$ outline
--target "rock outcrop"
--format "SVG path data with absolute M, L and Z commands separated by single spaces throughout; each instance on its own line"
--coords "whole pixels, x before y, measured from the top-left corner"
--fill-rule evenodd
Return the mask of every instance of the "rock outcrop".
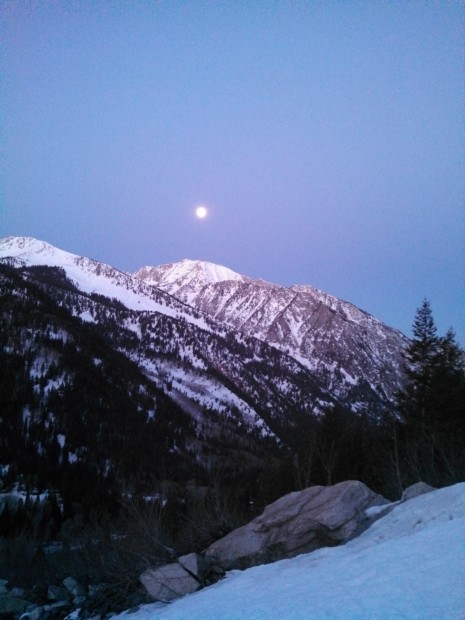
M 365 484 L 357 481 L 345 481 L 332 486 L 314 486 L 301 491 L 288 494 L 266 507 L 263 514 L 214 543 L 206 550 L 205 555 L 207 559 L 227 570 L 235 568 L 244 568 L 294 556 L 326 546 L 334 546 L 345 542 L 358 535 L 370 525 L 373 519 L 365 513 L 367 508 L 389 503 L 386 499 L 370 490 Z
M 140 577 L 140 581 L 144 586 L 148 594 L 153 600 L 164 601 L 168 602 L 194 592 L 207 584 L 207 578 L 210 574 L 211 565 L 204 557 L 196 553 L 191 553 L 178 558 L 177 562 L 161 566 L 161 567 L 147 569 Z
M 386 499 L 370 490 L 366 485 L 357 481 L 347 481 L 331 486 L 316 486 L 288 494 L 266 507 L 263 514 L 209 546 L 203 555 L 191 554 L 180 557 L 177 562 L 157 568 L 147 570 L 139 577 L 152 600 L 170 601 L 190 593 L 217 580 L 229 569 L 243 568 L 287 558 L 325 546 L 335 546 L 353 538 L 366 529 L 378 517 L 367 515 L 366 510 L 371 507 L 389 504 Z

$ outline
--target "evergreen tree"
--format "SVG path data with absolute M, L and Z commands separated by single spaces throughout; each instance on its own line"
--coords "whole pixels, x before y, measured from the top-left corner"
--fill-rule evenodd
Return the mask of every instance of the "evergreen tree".
M 425 299 L 416 314 L 413 326 L 413 338 L 404 355 L 405 362 L 404 367 L 406 378 L 406 383 L 403 391 L 398 394 L 400 411 L 406 423 L 424 431 L 427 425 L 428 407 L 430 396 L 429 392 L 431 384 L 432 373 L 439 350 L 439 340 L 429 301 Z
M 438 337 L 437 332 L 429 302 L 425 299 L 422 305 L 417 311 L 413 327 L 413 338 L 405 353 L 405 386 L 398 396 L 398 404 L 403 423 L 400 433 L 402 444 L 402 460 L 406 484 L 421 479 L 436 485 L 449 484 L 465 477 L 465 354 L 456 342 L 453 331 L 449 330 L 445 337 Z

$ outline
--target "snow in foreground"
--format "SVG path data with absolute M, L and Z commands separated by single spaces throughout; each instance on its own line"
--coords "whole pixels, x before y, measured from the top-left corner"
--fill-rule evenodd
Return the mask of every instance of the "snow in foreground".
M 168 605 L 157 603 L 145 606 L 135 613 L 123 614 L 120 620 L 147 620 L 166 619 L 189 620 L 256 620 L 343 619 L 352 620 L 423 619 L 432 620 L 465 619 L 465 482 L 421 496 L 399 505 L 358 538 L 340 547 L 323 549 L 291 559 L 242 571 L 231 571 L 224 581 Z

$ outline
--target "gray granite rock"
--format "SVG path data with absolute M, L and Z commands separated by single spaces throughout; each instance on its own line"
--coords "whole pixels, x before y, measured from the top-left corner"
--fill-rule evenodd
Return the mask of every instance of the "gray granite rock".
M 208 572 L 210 567 L 210 563 L 206 561 L 204 557 L 197 553 L 191 553 L 186 555 L 179 557 L 177 561 L 184 569 L 198 580 L 201 581 L 205 578 Z
M 150 597 L 155 601 L 171 601 L 194 592 L 200 588 L 200 583 L 179 564 L 175 563 L 165 565 L 159 568 L 151 569 L 147 569 L 140 577 L 140 579 Z
M 80 596 L 86 596 L 87 592 L 86 588 L 76 579 L 73 577 L 67 577 L 62 582 L 65 587 L 68 591 L 73 597 Z
M 414 498 L 426 493 L 436 490 L 435 488 L 431 486 L 424 482 L 420 481 L 412 485 L 406 489 L 404 491 L 401 498 L 401 502 L 407 501 Z
M 337 545 L 347 541 L 361 533 L 371 524 L 372 520 L 364 511 L 371 506 L 387 504 L 387 500 L 369 489 L 366 485 L 358 481 L 345 481 L 332 486 L 314 486 L 301 491 L 288 494 L 266 507 L 263 514 L 244 526 L 235 530 L 206 549 L 205 555 L 208 560 L 226 569 L 243 568 L 295 556 L 301 553 L 309 552 L 321 547 Z

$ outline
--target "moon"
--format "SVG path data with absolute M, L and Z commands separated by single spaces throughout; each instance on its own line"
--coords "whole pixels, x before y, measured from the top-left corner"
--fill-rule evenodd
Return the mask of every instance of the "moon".
M 202 205 L 201 205 L 197 207 L 195 213 L 197 218 L 202 219 L 204 219 L 207 215 L 208 212 L 206 207 Z

